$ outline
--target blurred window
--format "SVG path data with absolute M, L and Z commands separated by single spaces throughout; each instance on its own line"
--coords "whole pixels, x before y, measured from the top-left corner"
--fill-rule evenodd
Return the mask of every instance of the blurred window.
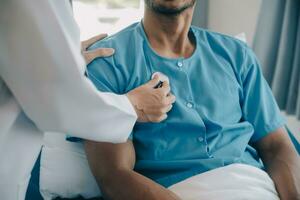
M 80 28 L 81 32 L 81 38 L 86 39 L 92 36 L 96 35 L 100 33 L 105 33 L 112 34 L 124 28 L 133 23 L 141 20 L 143 16 L 144 6 L 144 0 L 73 0 L 73 4 L 74 14 L 76 20 Z

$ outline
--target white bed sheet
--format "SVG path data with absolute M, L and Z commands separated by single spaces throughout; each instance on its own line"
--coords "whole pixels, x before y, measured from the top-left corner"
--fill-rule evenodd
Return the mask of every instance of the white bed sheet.
M 190 178 L 184 181 L 170 187 L 169 189 L 175 193 L 184 200 L 279 200 L 279 198 L 274 184 L 272 180 L 267 173 L 257 168 L 248 165 L 238 164 L 235 164 L 216 169 Z
M 184 200 L 234 200 L 279 200 L 275 187 L 273 182 L 266 172 L 251 166 L 240 164 L 235 164 L 216 169 L 190 178 L 172 186 L 169 189 L 176 193 Z M 53 141 L 53 133 L 51 138 L 46 138 L 46 142 L 41 159 L 40 188 L 42 194 L 45 200 L 49 200 L 57 197 L 66 198 L 72 198 L 80 195 L 86 198 L 98 197 L 101 193 L 91 172 L 81 143 L 73 143 L 67 142 L 62 134 L 58 134 Z

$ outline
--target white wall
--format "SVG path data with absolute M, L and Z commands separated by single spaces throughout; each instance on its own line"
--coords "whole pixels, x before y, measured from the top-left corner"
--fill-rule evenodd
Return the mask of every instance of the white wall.
M 255 28 L 257 23 L 257 19 L 261 3 L 262 0 L 209 0 L 208 19 L 208 28 L 214 31 L 224 33 L 230 35 L 236 35 L 242 32 L 246 32 L 248 43 L 252 46 L 253 39 L 255 32 Z
M 295 133 L 295 135 L 299 142 L 300 140 L 300 121 L 298 120 L 294 117 L 290 116 L 286 116 L 288 124 L 289 129 L 294 133 Z

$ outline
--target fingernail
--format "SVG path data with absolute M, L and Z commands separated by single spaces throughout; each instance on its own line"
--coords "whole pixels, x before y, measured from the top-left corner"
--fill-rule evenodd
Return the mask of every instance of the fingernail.
M 109 55 L 110 56 L 114 55 L 115 51 L 114 49 L 108 49 L 107 51 Z

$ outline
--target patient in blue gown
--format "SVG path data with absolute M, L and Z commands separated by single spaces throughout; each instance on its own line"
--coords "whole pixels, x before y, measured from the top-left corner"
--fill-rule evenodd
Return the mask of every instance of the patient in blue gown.
M 88 76 L 99 90 L 114 93 L 123 94 L 149 81 L 155 72 L 159 72 L 167 76 L 176 99 L 173 109 L 168 114 L 168 118 L 161 123 L 141 123 L 137 122 L 127 143 L 121 144 L 98 143 L 90 141 L 85 141 L 86 152 L 93 172 L 104 193 L 109 197 L 116 195 L 128 195 L 131 188 L 123 189 L 118 188 L 118 184 L 139 185 L 141 193 L 145 192 L 149 196 L 161 195 L 161 199 L 174 196 L 166 188 L 190 177 L 221 167 L 238 163 L 254 166 L 263 170 L 264 166 L 254 145 L 267 137 L 272 133 L 282 129 L 285 123 L 271 91 L 262 74 L 258 60 L 250 48 L 244 43 L 232 37 L 202 29 L 191 25 L 191 19 L 195 1 L 186 1 L 179 6 L 182 10 L 173 8 L 167 1 L 158 1 L 146 0 L 145 15 L 142 21 L 131 25 L 118 33 L 94 45 L 90 48 L 109 47 L 117 49 L 114 56 L 103 59 L 97 59 L 90 64 L 87 69 Z M 158 194 L 150 194 L 146 192 L 150 188 Z M 120 181 L 111 181 L 115 176 Z

